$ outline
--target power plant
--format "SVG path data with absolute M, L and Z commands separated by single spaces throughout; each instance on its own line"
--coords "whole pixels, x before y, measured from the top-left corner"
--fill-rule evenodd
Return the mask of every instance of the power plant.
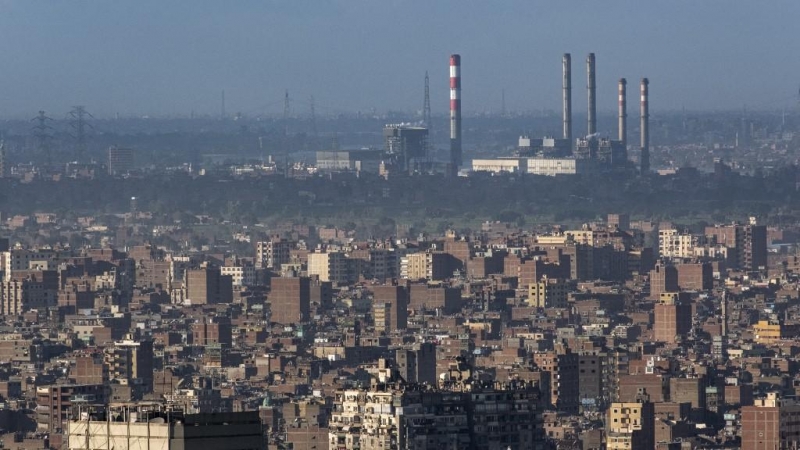
M 588 53 L 586 61 L 587 113 L 587 127 L 585 136 L 573 139 L 572 109 L 571 54 L 565 53 L 562 59 L 562 139 L 547 137 L 538 139 L 525 136 L 520 137 L 517 149 L 513 157 L 503 157 L 496 159 L 473 160 L 473 171 L 514 172 L 550 175 L 579 173 L 583 171 L 598 171 L 619 170 L 630 167 L 627 149 L 627 79 L 620 78 L 618 84 L 618 128 L 617 139 L 613 139 L 598 132 L 597 124 L 596 58 L 594 53 Z M 643 174 L 649 172 L 649 143 L 648 80 L 643 78 L 641 88 L 641 146 L 640 169 Z M 460 132 L 457 143 L 460 157 Z M 451 119 L 453 115 L 451 99 Z M 460 81 L 455 84 L 460 87 Z

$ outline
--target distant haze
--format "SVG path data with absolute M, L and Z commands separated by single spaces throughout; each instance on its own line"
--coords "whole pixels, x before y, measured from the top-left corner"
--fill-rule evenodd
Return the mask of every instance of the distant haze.
M 289 89 L 294 114 L 307 114 L 309 97 L 315 96 L 318 115 L 349 111 L 416 110 L 422 108 L 424 73 L 430 71 L 433 114 L 444 114 L 448 106 L 448 54 L 461 53 L 464 112 L 499 111 L 504 88 L 507 111 L 560 110 L 561 53 L 573 53 L 573 107 L 576 114 L 585 111 L 585 57 L 590 51 L 597 54 L 598 110 L 611 112 L 616 106 L 616 79 L 626 77 L 629 83 L 629 111 L 636 114 L 639 78 L 650 77 L 651 110 L 680 109 L 770 109 L 796 107 L 800 77 L 800 47 L 797 43 L 798 0 L 563 1 L 369 0 L 205 1 L 196 0 L 78 1 L 0 0 L 0 117 L 32 117 L 40 108 L 59 118 L 73 105 L 85 105 L 94 115 L 165 115 L 220 114 L 220 92 L 225 89 L 227 113 L 281 114 L 284 90 Z

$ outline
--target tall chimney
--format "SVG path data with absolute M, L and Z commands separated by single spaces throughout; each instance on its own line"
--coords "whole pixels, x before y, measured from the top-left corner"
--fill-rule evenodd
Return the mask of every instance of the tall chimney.
M 594 53 L 590 53 L 587 58 L 587 82 L 588 104 L 588 111 L 587 116 L 588 122 L 587 135 L 592 135 L 596 133 L 596 94 L 595 71 L 595 57 Z
M 462 163 L 461 100 L 461 94 L 460 55 L 454 54 L 450 56 L 450 164 L 451 176 L 457 176 L 459 168 Z
M 641 141 L 641 157 L 640 161 L 641 167 L 641 171 L 643 174 L 649 172 L 650 168 L 649 141 L 649 117 L 648 94 L 649 79 L 643 78 L 640 85 L 641 93 L 640 119 Z
M 624 148 L 627 144 L 627 113 L 626 90 L 626 86 L 627 82 L 625 78 L 620 78 L 618 86 L 618 105 L 619 110 L 618 115 L 618 139 Z
M 562 113 L 563 121 L 563 139 L 568 140 L 569 142 L 570 148 L 572 148 L 572 118 L 571 83 L 571 55 L 568 53 L 564 53 L 562 61 L 562 65 L 563 79 L 562 83 L 563 95 L 563 109 Z

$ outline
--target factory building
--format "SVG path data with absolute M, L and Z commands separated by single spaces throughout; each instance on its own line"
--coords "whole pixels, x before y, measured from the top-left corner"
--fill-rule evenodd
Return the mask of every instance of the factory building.
M 384 158 L 384 153 L 379 150 L 364 149 L 360 150 L 340 150 L 316 151 L 316 166 L 318 170 L 327 171 L 360 171 L 378 173 L 380 165 Z
M 402 171 L 409 171 L 414 169 L 426 159 L 428 154 L 428 130 L 426 127 L 416 126 L 409 124 L 389 124 L 384 127 L 383 134 L 385 146 L 384 149 L 387 161 L 393 166 Z
M 571 64 L 571 54 L 564 54 L 562 62 L 563 76 L 563 108 L 562 112 L 563 124 L 563 135 L 561 139 L 549 137 L 537 139 L 526 136 L 520 137 L 515 156 L 520 158 L 505 158 L 473 160 L 472 168 L 473 172 L 514 173 L 524 173 L 544 175 L 579 174 L 585 171 L 592 172 L 625 169 L 629 164 L 627 146 L 627 121 L 626 78 L 621 78 L 618 83 L 618 132 L 617 139 L 603 136 L 597 131 L 596 96 L 596 61 L 594 53 L 590 53 L 587 58 L 587 127 L 585 136 L 573 140 Z M 641 165 L 643 174 L 649 170 L 649 133 L 648 80 L 643 78 L 641 89 Z
M 596 166 L 594 161 L 586 159 L 562 158 L 498 158 L 496 159 L 474 159 L 472 162 L 472 172 L 478 172 L 507 173 L 522 173 L 534 175 L 552 176 L 563 175 L 573 175 L 587 173 L 591 172 Z

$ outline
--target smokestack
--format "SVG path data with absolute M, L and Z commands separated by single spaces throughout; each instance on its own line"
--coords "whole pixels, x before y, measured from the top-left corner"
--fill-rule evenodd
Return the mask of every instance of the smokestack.
M 588 112 L 587 116 L 588 122 L 587 135 L 594 135 L 596 132 L 596 95 L 595 72 L 595 57 L 594 53 L 590 53 L 587 58 L 587 81 L 588 103 Z
M 462 163 L 461 124 L 461 94 L 460 55 L 454 54 L 450 56 L 450 153 L 451 175 L 456 176 Z
M 618 139 L 624 147 L 627 145 L 627 113 L 626 90 L 626 86 L 627 82 L 625 78 L 620 78 L 618 86 L 618 99 L 619 103 L 618 122 Z
M 641 141 L 641 157 L 640 161 L 642 173 L 647 173 L 650 169 L 649 140 L 649 120 L 648 89 L 649 81 L 647 78 L 643 78 L 640 85 L 641 93 L 640 119 Z
M 562 65 L 563 79 L 562 83 L 563 95 L 563 139 L 568 140 L 570 144 L 570 148 L 572 148 L 572 113 L 571 109 L 572 105 L 571 96 L 571 55 L 568 53 L 564 53 L 562 61 Z

